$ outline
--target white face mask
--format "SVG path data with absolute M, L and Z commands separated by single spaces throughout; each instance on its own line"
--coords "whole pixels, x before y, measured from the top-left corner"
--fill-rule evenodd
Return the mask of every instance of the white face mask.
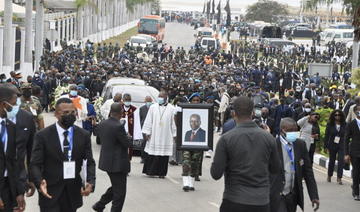
M 310 111 L 311 113 L 311 108 L 304 108 L 305 112 L 309 113 Z

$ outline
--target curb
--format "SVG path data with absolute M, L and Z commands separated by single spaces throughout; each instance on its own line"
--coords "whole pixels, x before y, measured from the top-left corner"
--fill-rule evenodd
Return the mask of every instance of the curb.
M 314 164 L 318 165 L 324 168 L 328 169 L 329 159 L 326 157 L 320 154 L 315 153 L 314 156 Z M 350 170 L 343 170 L 343 175 L 347 177 L 351 178 L 351 174 L 352 166 L 350 166 Z M 337 159 L 335 162 L 334 172 L 338 171 L 337 170 Z

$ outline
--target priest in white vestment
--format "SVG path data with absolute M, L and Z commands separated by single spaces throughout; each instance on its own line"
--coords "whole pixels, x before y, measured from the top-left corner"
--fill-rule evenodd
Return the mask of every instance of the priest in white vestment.
M 168 98 L 166 91 L 161 91 L 158 99 L 158 103 L 151 106 L 150 107 L 143 126 L 142 131 L 146 136 L 147 142 L 144 150 L 147 154 L 145 160 L 143 169 L 143 173 L 152 176 L 158 176 L 163 179 L 167 174 L 169 157 L 173 154 L 174 139 L 176 136 L 176 128 L 174 116 L 177 111 L 175 107 L 167 102 Z

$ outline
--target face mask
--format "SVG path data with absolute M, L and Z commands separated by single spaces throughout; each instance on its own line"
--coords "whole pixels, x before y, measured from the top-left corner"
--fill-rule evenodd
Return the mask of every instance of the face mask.
M 10 119 L 14 119 L 16 116 L 20 108 L 20 105 L 18 101 L 19 100 L 18 98 L 16 105 L 12 105 L 8 103 L 6 103 L 12 107 L 12 108 L 9 112 L 6 108 L 7 118 Z
M 77 96 L 78 94 L 76 90 L 71 90 L 70 92 L 70 96 Z
M 151 102 L 146 102 L 146 106 L 149 107 L 154 103 Z
M 304 108 L 305 112 L 309 113 L 310 111 L 311 113 L 311 108 Z
M 263 118 L 267 118 L 268 117 L 268 113 L 261 113 L 261 117 Z
M 76 121 L 76 118 L 74 114 L 68 114 L 70 115 L 65 115 L 61 116 L 61 118 L 60 122 L 63 126 L 66 130 L 67 129 L 73 126 L 75 121 Z
M 255 110 L 255 115 L 256 117 L 260 117 L 261 115 L 261 110 Z
M 127 101 L 123 103 L 125 104 L 124 105 L 128 107 L 131 105 L 131 102 Z
M 161 97 L 158 98 L 158 103 L 161 105 L 165 104 L 165 99 Z
M 26 99 L 27 98 L 31 97 L 31 90 L 30 89 L 27 89 L 23 90 L 23 95 Z
M 35 74 L 34 77 L 39 77 L 39 75 L 37 74 Z
M 287 141 L 292 143 L 294 142 L 299 138 L 300 134 L 297 130 L 296 132 L 287 132 L 286 135 L 286 139 Z

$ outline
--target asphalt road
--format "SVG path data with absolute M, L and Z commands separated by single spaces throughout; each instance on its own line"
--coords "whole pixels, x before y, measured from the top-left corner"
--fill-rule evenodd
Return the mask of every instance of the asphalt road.
M 169 166 L 168 176 L 164 179 L 146 177 L 142 173 L 142 165 L 139 158 L 135 157 L 130 165 L 132 170 L 128 179 L 127 194 L 123 212 L 189 212 L 214 212 L 219 211 L 219 206 L 221 203 L 223 188 L 223 178 L 218 181 L 214 181 L 210 176 L 209 172 L 212 159 L 204 159 L 203 164 L 203 175 L 200 182 L 196 182 L 195 187 L 197 191 L 185 193 L 182 190 L 181 166 Z M 321 205 L 319 211 L 330 212 L 359 212 L 360 208 L 360 202 L 356 202 L 352 200 L 350 185 L 349 179 L 344 179 L 344 185 L 341 186 L 334 183 L 326 183 L 326 170 L 315 166 L 314 170 L 319 192 Z M 188 48 L 193 44 L 194 39 L 193 37 L 194 31 L 190 26 L 174 23 L 167 23 L 167 28 L 165 42 L 175 47 L 179 45 Z M 106 190 L 110 184 L 110 180 L 105 173 L 97 169 L 96 176 L 96 191 L 88 197 L 84 198 L 84 204 L 82 208 L 77 211 L 81 212 L 90 212 L 92 206 Z M 27 211 L 34 212 L 39 211 L 37 200 L 37 193 L 32 197 L 27 199 Z M 100 149 L 93 137 L 93 150 L 94 158 L 98 161 Z M 46 126 L 53 124 L 56 120 L 52 114 L 45 114 Z M 311 204 L 305 190 L 305 211 L 312 211 Z M 110 211 L 111 205 L 108 205 L 105 211 Z M 219 136 L 215 133 L 215 144 Z M 337 181 L 334 176 L 333 181 Z

